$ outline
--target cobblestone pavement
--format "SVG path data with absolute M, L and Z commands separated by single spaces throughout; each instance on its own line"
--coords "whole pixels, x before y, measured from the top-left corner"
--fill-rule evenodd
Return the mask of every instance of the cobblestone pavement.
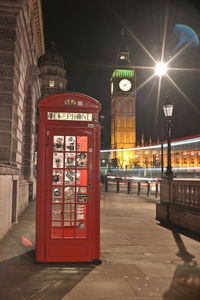
M 130 299 L 145 300 L 200 300 L 200 249 L 199 236 L 186 233 L 174 227 L 163 227 L 155 219 L 155 200 L 142 197 L 110 192 L 106 193 L 102 191 L 101 196 L 101 254 L 102 264 L 98 266 L 87 263 L 67 264 L 63 263 L 39 264 L 35 263 L 35 201 L 32 202 L 22 215 L 18 224 L 14 226 L 0 243 L 0 300 L 30 300 L 34 299 L 63 300 L 119 300 L 126 300 Z

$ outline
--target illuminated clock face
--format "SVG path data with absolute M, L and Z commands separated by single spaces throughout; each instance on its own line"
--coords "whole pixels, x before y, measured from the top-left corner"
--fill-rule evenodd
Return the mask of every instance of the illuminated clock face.
M 132 85 L 130 80 L 126 79 L 122 79 L 121 81 L 120 79 L 119 86 L 122 91 L 129 91 L 130 90 Z

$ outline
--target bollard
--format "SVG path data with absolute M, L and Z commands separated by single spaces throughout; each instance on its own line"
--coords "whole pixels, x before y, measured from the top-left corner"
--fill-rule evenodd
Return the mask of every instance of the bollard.
M 140 195 L 141 189 L 141 184 L 142 183 L 138 182 L 138 193 L 136 194 Z
M 116 192 L 119 193 L 119 179 L 116 179 L 117 183 Z
M 147 186 L 147 195 L 149 198 L 150 192 L 150 183 L 148 181 Z
M 131 190 L 131 180 L 128 180 L 127 189 L 127 193 L 130 194 Z
M 108 190 L 108 181 L 106 177 L 104 183 L 105 181 L 105 192 L 109 191 Z
M 158 183 L 156 183 L 155 198 L 156 197 L 157 199 L 158 195 Z

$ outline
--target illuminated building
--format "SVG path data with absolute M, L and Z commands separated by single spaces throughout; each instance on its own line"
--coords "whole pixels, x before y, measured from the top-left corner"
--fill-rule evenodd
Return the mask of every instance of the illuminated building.
M 182 140 L 178 140 L 172 141 L 172 165 L 174 168 L 185 167 L 196 167 L 200 166 L 200 136 L 195 136 L 197 137 L 186 138 Z M 135 149 L 136 162 L 136 166 L 153 168 L 157 167 L 161 167 L 161 147 L 160 143 L 155 145 L 143 147 L 139 147 Z M 164 147 L 164 166 L 168 165 L 167 164 L 167 145 L 165 142 Z
M 124 32 L 122 32 L 122 42 L 120 50 L 118 54 L 118 58 L 117 65 L 112 75 L 111 80 L 111 149 L 123 149 L 135 147 L 136 143 L 136 106 L 135 83 L 135 68 L 131 65 L 129 55 L 129 51 L 126 47 L 124 41 Z M 130 167 L 130 165 L 134 163 L 134 152 L 126 151 L 121 152 L 113 152 L 112 158 L 113 162 L 117 160 L 120 166 L 124 166 Z
M 133 165 L 130 165 L 129 169 L 134 170 L 154 170 L 160 173 L 161 171 L 161 144 L 156 144 L 152 145 L 139 147 L 135 147 L 127 149 L 123 149 L 101 150 L 101 166 L 108 166 L 112 167 L 112 157 L 114 156 L 113 152 L 119 153 L 120 152 L 128 152 L 133 153 L 129 155 L 136 157 Z M 175 172 L 176 173 L 180 171 L 195 170 L 200 173 L 200 135 L 191 137 L 185 138 L 181 140 L 172 140 L 171 147 L 171 152 L 172 166 Z M 168 166 L 167 165 L 167 143 L 164 143 L 164 148 L 163 163 L 164 167 Z M 118 169 L 121 166 L 118 164 Z M 123 156 L 123 154 L 120 155 Z M 118 157 L 118 155 L 115 156 Z

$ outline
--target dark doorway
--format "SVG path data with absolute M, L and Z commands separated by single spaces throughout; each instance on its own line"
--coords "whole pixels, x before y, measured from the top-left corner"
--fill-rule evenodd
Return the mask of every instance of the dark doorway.
M 18 184 L 17 180 L 13 180 L 13 185 L 12 200 L 12 223 L 16 223 L 17 221 L 17 191 L 18 193 L 17 188 Z

